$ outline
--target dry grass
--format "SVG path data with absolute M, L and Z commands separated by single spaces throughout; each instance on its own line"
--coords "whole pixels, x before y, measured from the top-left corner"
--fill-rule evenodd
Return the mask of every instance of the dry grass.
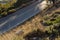
M 0 36 L 0 40 L 14 40 L 15 39 L 16 40 L 18 38 L 18 40 L 22 37 L 23 38 L 23 36 L 25 36 L 27 34 L 33 31 L 33 30 L 37 30 L 37 29 L 43 30 L 44 29 L 44 27 L 42 27 L 42 25 L 40 24 L 40 20 L 42 19 L 39 13 L 39 14 L 28 20 L 27 21 L 15 28 L 11 30 L 9 32 L 7 32 Z M 23 34 L 19 34 L 19 36 L 18 35 L 16 35 L 16 32 L 20 30 L 23 30 L 24 33 Z M 20 36 L 22 36 L 20 37 Z M 16 38 L 16 39 L 15 38 Z

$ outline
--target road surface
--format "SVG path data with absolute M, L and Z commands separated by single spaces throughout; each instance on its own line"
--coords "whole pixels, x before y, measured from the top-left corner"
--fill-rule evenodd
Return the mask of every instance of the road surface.
M 0 34 L 4 33 L 10 30 L 15 27 L 17 27 L 17 26 L 25 21 L 35 15 L 41 11 L 37 5 L 41 3 L 41 0 L 40 2 L 38 1 L 34 3 L 29 6 L 26 7 L 17 11 L 16 12 L 5 17 L 0 19 Z

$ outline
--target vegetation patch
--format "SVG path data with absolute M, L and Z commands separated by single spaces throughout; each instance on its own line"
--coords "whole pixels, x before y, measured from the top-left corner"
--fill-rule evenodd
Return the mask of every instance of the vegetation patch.
M 58 29 L 55 29 L 55 27 L 52 29 L 49 28 L 51 32 L 49 32 L 49 30 L 45 30 L 45 32 L 40 31 L 39 29 L 37 31 L 34 31 L 26 35 L 26 36 L 24 36 L 25 40 L 54 40 L 59 37 L 60 34 L 60 32 L 58 31 Z M 58 28 L 58 27 L 57 28 Z
M 5 16 L 14 12 L 18 10 L 16 9 L 19 9 L 23 7 L 24 6 L 25 7 L 30 1 L 34 1 L 32 0 L 13 0 L 9 2 L 9 0 L 7 0 L 6 3 L 0 3 L 0 19 L 1 17 L 5 17 Z M 4 2 L 6 1 L 1 1 Z
M 44 21 L 43 19 L 42 24 L 44 24 L 48 26 L 53 25 L 59 23 L 60 23 L 60 12 L 55 12 L 50 14 L 53 14 L 49 16 L 45 15 L 44 17 Z

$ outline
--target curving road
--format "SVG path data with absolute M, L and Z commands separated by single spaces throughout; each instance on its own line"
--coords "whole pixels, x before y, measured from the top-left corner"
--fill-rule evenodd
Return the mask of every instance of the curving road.
M 43 1 L 41 0 L 40 2 L 38 1 L 32 4 L 31 5 L 17 11 L 16 12 L 5 17 L 0 19 L 0 34 L 4 33 L 10 30 L 15 27 L 17 27 L 17 26 L 25 21 L 35 15 L 41 11 L 37 5 L 41 3 Z

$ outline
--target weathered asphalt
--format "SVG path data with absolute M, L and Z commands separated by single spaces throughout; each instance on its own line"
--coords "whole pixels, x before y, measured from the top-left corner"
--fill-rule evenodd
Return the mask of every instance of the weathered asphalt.
M 40 2 L 38 1 L 36 2 L 31 5 L 17 11 L 16 12 L 5 17 L 0 19 L 0 34 L 4 33 L 15 27 L 17 27 L 17 26 L 25 21 L 35 15 L 41 11 L 38 7 L 37 5 L 41 3 L 41 0 Z

